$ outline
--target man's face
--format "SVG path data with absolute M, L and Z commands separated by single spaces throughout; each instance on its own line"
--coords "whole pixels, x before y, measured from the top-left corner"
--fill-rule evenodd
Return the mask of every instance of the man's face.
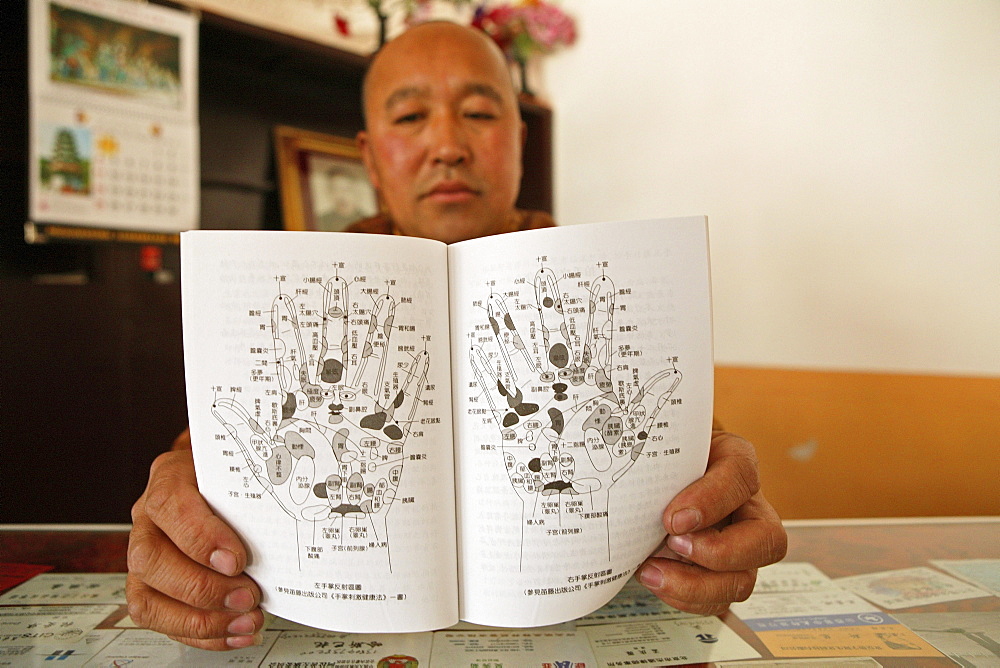
M 509 75 L 501 55 L 481 35 L 451 24 L 428 24 L 411 30 L 388 45 L 375 61 L 369 74 L 365 97 L 366 131 L 358 134 L 358 141 L 369 176 L 402 233 L 435 239 L 448 243 L 500 232 L 511 215 L 521 180 L 521 154 L 524 132 Z

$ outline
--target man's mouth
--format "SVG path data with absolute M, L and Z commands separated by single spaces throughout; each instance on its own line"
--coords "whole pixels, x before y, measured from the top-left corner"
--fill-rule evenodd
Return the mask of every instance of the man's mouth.
M 423 195 L 423 199 L 439 203 L 460 203 L 468 201 L 478 196 L 479 192 L 475 189 L 462 181 L 454 180 L 440 181 L 432 187 Z

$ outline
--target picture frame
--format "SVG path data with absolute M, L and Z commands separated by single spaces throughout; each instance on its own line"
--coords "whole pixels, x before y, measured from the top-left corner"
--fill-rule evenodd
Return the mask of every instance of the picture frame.
M 285 126 L 275 126 L 275 152 L 281 197 L 284 230 L 341 231 L 355 221 L 375 215 L 379 210 L 377 195 L 367 176 L 359 151 L 352 139 Z

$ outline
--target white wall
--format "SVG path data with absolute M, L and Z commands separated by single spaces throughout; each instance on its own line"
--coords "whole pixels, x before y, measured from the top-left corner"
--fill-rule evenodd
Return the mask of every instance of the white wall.
M 562 0 L 561 6 L 578 19 L 578 43 L 544 61 L 544 91 L 555 107 L 556 213 L 561 223 L 707 213 L 711 227 L 717 361 L 721 364 L 861 370 L 1000 375 L 1000 3 L 996 0 L 622 0 Z

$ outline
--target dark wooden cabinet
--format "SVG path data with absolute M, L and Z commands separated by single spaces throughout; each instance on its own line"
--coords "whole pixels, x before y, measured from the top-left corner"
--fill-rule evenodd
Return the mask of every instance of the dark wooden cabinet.
M 23 226 L 28 217 L 27 3 L 15 1 L 0 3 L 4 37 L 0 41 L 0 299 L 4 311 L 0 324 L 0 401 L 5 415 L 0 423 L 4 485 L 0 486 L 0 523 L 129 522 L 129 508 L 145 487 L 149 465 L 186 424 L 180 320 L 179 257 L 176 245 L 162 247 L 165 272 L 154 276 L 140 268 L 140 246 L 124 243 L 54 243 L 32 246 L 23 242 Z M 361 128 L 360 87 L 367 58 L 205 13 L 200 23 L 199 108 L 201 163 L 201 227 L 220 229 L 281 229 L 281 213 L 272 142 L 273 127 L 280 124 L 351 137 Z M 525 99 L 520 106 L 528 131 L 520 207 L 552 211 L 551 110 Z

